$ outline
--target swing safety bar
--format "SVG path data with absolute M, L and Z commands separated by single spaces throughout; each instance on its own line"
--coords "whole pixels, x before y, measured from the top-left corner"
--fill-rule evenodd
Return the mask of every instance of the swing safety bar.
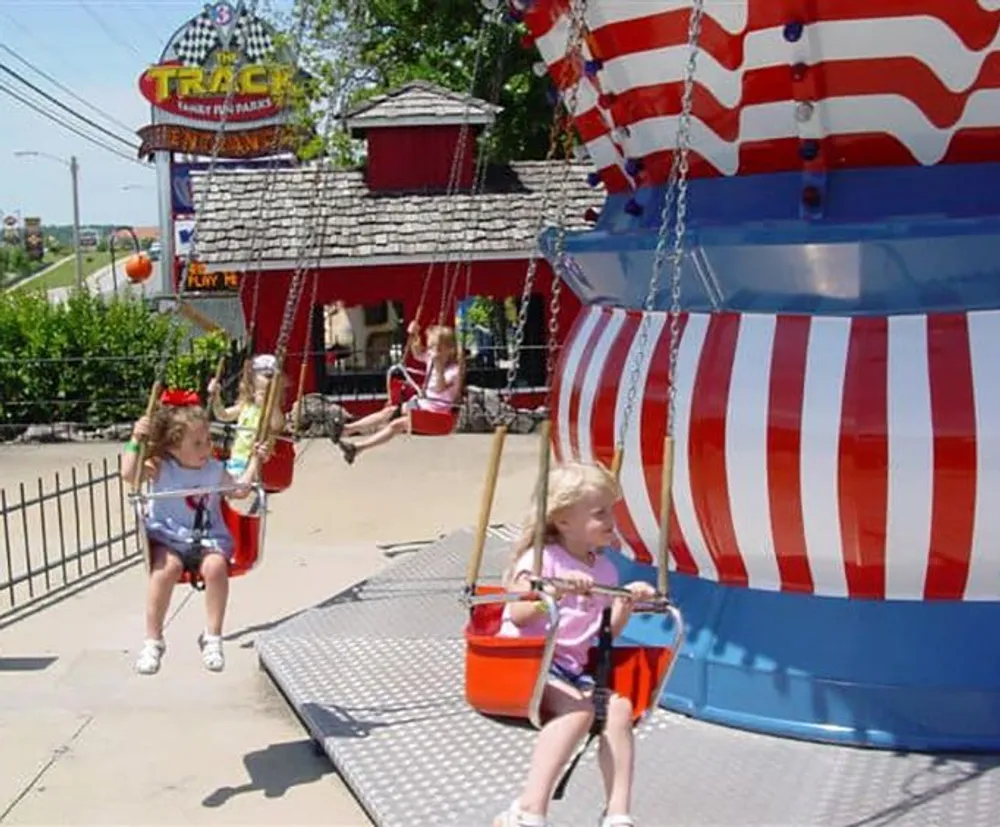
M 547 683 L 555 649 L 556 635 L 559 624 L 559 610 L 555 598 L 544 592 L 515 592 L 497 591 L 464 596 L 464 600 L 470 609 L 479 606 L 501 603 L 505 604 L 526 601 L 540 602 L 544 604 L 548 625 L 537 674 L 529 702 L 527 718 L 534 728 L 541 729 L 541 705 L 545 687 Z M 518 638 L 505 638 L 497 637 L 498 645 L 517 642 Z
M 260 482 L 244 485 L 238 485 L 197 487 L 157 492 L 136 492 L 128 495 L 129 500 L 143 500 L 166 499 L 212 494 L 227 495 L 225 494 L 254 492 L 257 496 L 257 500 L 262 502 L 266 495 Z
M 660 594 L 648 599 L 635 599 L 633 594 L 628 589 L 597 584 L 586 589 L 586 593 L 602 595 L 619 598 L 631 599 L 638 611 L 663 613 L 671 606 L 668 596 Z M 531 582 L 533 589 L 542 590 L 547 586 L 569 591 L 574 590 L 574 584 L 569 581 L 553 578 L 532 577 Z
M 423 388 L 417 384 L 408 368 L 400 362 L 391 366 L 387 371 L 387 379 L 395 375 L 399 375 L 418 395 L 423 396 Z
M 681 611 L 662 593 L 650 600 L 634 600 L 634 608 L 637 613 L 646 614 L 661 614 L 670 618 L 673 636 L 669 644 L 663 647 L 672 651 L 669 662 L 650 692 L 648 703 L 635 723 L 639 723 L 647 717 L 656 706 L 664 691 L 686 639 L 686 628 Z M 587 593 L 618 597 L 631 598 L 633 594 L 624 588 L 595 584 Z M 564 588 L 572 587 L 572 583 L 556 578 L 531 577 L 532 588 L 539 589 L 555 586 Z
M 250 490 L 255 495 L 253 503 L 247 515 L 237 511 L 222 500 L 223 515 L 236 543 L 236 552 L 231 564 L 231 575 L 244 574 L 257 566 L 263 558 L 266 532 L 267 502 L 267 491 L 261 483 L 257 482 L 246 486 L 223 486 L 182 489 L 164 492 L 136 492 L 129 494 L 128 498 L 132 505 L 142 544 L 146 548 L 145 557 L 147 571 L 152 566 L 148 539 L 145 534 L 143 507 L 150 500 L 167 498 L 193 496 L 209 493 L 223 494 Z
M 244 426 L 216 421 L 210 422 L 210 429 L 213 433 L 222 434 L 228 431 L 247 432 L 256 432 L 258 428 L 254 427 Z M 293 435 L 281 434 L 273 434 L 269 436 L 269 440 L 289 442 L 295 443 L 298 441 Z

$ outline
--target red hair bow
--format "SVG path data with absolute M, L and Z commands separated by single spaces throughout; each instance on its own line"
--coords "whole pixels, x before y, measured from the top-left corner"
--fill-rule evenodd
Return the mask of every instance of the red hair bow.
M 183 389 L 167 389 L 162 392 L 160 399 L 161 404 L 180 407 L 200 405 L 200 400 L 197 392 Z

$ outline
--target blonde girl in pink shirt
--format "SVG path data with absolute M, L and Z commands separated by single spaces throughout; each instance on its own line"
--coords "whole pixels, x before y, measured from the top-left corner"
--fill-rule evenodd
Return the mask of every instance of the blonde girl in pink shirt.
M 461 387 L 457 342 L 454 329 L 446 326 L 434 326 L 428 329 L 426 349 L 421 344 L 417 322 L 411 322 L 408 332 L 411 338 L 411 348 L 415 356 L 427 363 L 427 375 L 422 395 L 411 399 L 400 405 L 390 406 L 346 425 L 334 436 L 348 464 L 352 464 L 358 453 L 388 442 L 397 435 L 410 430 L 410 414 L 413 408 L 448 413 L 457 402 Z M 360 434 L 372 428 L 376 429 L 371 435 L 353 442 L 342 440 L 341 436 Z
M 553 591 L 559 605 L 559 622 L 550 677 L 543 696 L 542 711 L 546 722 L 538 736 L 525 786 L 509 809 L 495 818 L 492 827 L 544 827 L 550 799 L 560 774 L 582 738 L 587 735 L 594 713 L 592 700 L 593 680 L 584 673 L 590 649 L 598 633 L 604 606 L 612 606 L 612 632 L 617 638 L 630 617 L 633 599 L 649 599 L 656 595 L 650 584 L 635 581 L 625 587 L 633 597 L 625 599 L 587 593 L 593 585 L 618 586 L 617 570 L 603 551 L 617 544 L 612 508 L 621 495 L 616 479 L 603 466 L 573 462 L 554 467 L 549 475 L 545 535 L 541 577 L 558 579 L 561 587 Z M 633 765 L 632 705 L 629 699 L 613 694 L 608 701 L 606 724 L 600 740 L 599 762 L 606 789 L 607 804 L 601 827 L 634 827 L 630 812 Z M 513 637 L 545 635 L 546 613 L 538 603 L 523 601 L 506 605 L 500 635 Z M 531 592 L 533 553 L 534 512 L 525 522 L 522 538 L 515 549 L 514 563 L 505 574 L 506 587 L 513 591 Z

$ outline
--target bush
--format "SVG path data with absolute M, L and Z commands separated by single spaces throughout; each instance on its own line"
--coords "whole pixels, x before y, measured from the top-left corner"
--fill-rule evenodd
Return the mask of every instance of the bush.
M 0 425 L 67 421 L 94 426 L 135 419 L 143 412 L 150 387 L 165 357 L 167 384 L 202 391 L 220 356 L 229 352 L 225 336 L 219 333 L 196 338 L 189 344 L 183 344 L 184 327 L 172 324 L 169 316 L 157 313 L 137 298 L 103 298 L 85 291 L 74 291 L 64 304 L 50 304 L 43 292 L 22 291 L 0 294 Z

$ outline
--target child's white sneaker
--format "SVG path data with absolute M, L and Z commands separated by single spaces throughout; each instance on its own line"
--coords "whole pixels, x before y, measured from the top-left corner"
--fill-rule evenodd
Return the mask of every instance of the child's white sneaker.
M 143 644 L 135 663 L 135 668 L 138 673 L 144 675 L 153 675 L 159 671 L 161 660 L 166 649 L 166 643 L 162 640 L 146 639 Z
M 493 827 L 546 827 L 548 823 L 544 816 L 525 812 L 520 809 L 519 801 L 515 800 L 509 808 L 494 819 L 493 823 Z
M 600 823 L 600 827 L 636 827 L 635 823 L 631 816 L 627 815 L 604 815 Z
M 199 634 L 198 643 L 205 668 L 214 672 L 220 672 L 224 669 L 225 661 L 222 646 L 222 639 L 220 636 L 210 635 L 206 632 Z

